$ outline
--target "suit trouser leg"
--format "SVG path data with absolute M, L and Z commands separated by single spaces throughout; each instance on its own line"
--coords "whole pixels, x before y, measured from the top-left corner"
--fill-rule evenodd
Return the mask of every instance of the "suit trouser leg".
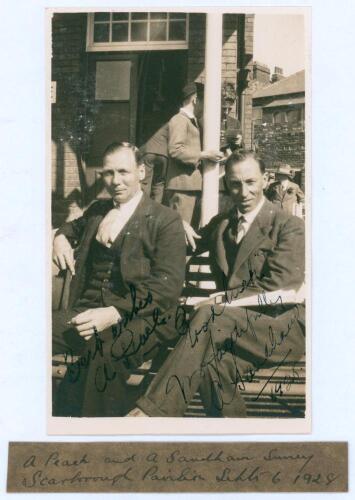
M 232 417 L 245 415 L 245 408 L 241 407 L 241 397 L 238 389 L 243 389 L 243 375 L 251 369 L 255 370 L 287 361 L 298 360 L 304 354 L 304 336 L 298 322 L 297 312 L 289 310 L 275 317 L 242 308 L 225 308 L 221 306 L 214 306 L 215 314 L 219 315 L 211 319 L 211 307 L 201 307 L 191 321 L 189 333 L 181 338 L 174 350 L 163 365 L 144 396 L 137 401 L 137 405 L 150 416 L 182 416 L 198 388 L 202 386 L 201 395 L 206 403 L 212 405 L 210 412 Z
M 168 158 L 162 155 L 152 154 L 147 153 L 144 158 L 145 163 L 151 166 L 153 172 L 152 176 L 151 187 L 151 191 L 150 195 L 152 199 L 159 203 L 162 203 L 164 194 L 166 178 L 168 163 Z
M 111 328 L 91 337 L 88 341 L 84 340 L 67 325 L 67 321 L 80 311 L 75 309 L 53 314 L 53 353 L 66 353 L 68 358 L 66 375 L 59 388 L 56 403 L 56 412 L 58 416 L 123 416 L 133 407 L 138 396 L 135 390 L 127 386 L 126 381 L 134 369 L 148 359 L 152 359 L 158 351 L 161 344 L 155 333 L 144 339 L 144 329 L 148 323 L 139 319 L 132 320 L 125 329 L 115 336 Z M 77 360 L 72 360 L 72 355 L 80 355 Z
M 200 395 L 208 418 L 209 417 L 237 417 L 241 418 L 247 416 L 246 405 L 238 387 L 239 374 L 236 369 L 235 359 L 231 353 L 226 352 L 223 357 L 223 362 L 215 365 L 218 369 L 210 367 L 208 371 L 208 377 L 202 377 L 199 389 Z
M 63 311 L 54 311 L 52 315 L 52 354 L 67 354 L 67 356 L 78 355 L 84 351 L 87 342 L 70 326 L 69 321 L 75 316 L 86 309 L 80 308 L 75 308 Z
M 146 413 L 151 416 L 183 416 L 189 403 L 202 383 L 202 391 L 201 396 L 205 398 L 208 405 L 213 401 L 217 403 L 212 413 L 219 413 L 223 408 L 219 401 L 218 388 L 226 378 L 225 369 L 226 365 L 219 360 L 215 347 L 216 339 L 219 335 L 217 321 L 210 322 L 211 311 L 209 307 L 201 307 L 191 321 L 189 332 L 180 339 L 174 350 L 160 369 L 144 396 L 138 400 L 137 405 Z M 234 318 L 229 318 L 224 323 L 227 328 L 232 330 L 234 325 Z M 230 392 L 230 387 L 226 388 Z
M 196 229 L 198 229 L 200 221 L 200 203 L 201 193 L 197 191 L 184 191 L 166 190 L 165 195 L 164 204 L 165 204 L 174 210 L 178 212 L 182 219 L 187 222 L 191 225 Z

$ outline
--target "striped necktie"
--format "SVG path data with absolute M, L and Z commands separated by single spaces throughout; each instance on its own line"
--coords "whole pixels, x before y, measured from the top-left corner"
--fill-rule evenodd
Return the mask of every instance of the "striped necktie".
M 236 243 L 239 244 L 245 235 L 247 231 L 248 224 L 247 221 L 243 215 L 238 219 L 237 231 L 236 238 Z

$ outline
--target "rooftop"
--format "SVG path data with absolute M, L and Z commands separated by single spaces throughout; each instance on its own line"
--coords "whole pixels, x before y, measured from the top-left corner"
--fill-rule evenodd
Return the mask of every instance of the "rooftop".
M 305 69 L 293 74 L 288 77 L 266 86 L 256 91 L 253 95 L 253 99 L 257 98 L 266 97 L 276 96 L 296 93 L 305 92 Z

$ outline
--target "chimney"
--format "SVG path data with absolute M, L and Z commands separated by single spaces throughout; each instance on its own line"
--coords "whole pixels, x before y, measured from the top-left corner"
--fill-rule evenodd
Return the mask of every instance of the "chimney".
M 253 64 L 253 80 L 255 80 L 261 83 L 268 84 L 270 83 L 270 68 L 266 65 L 255 61 Z
M 271 81 L 272 83 L 276 82 L 285 78 L 283 74 L 283 69 L 279 67 L 275 66 L 273 76 L 272 74 Z

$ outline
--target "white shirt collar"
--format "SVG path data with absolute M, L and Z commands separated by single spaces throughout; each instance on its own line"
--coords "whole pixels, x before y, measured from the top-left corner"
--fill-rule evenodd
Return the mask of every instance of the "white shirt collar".
M 265 198 L 264 195 L 258 204 L 253 210 L 248 212 L 244 214 L 240 213 L 238 209 L 237 211 L 238 219 L 242 216 L 244 217 L 248 225 L 250 226 L 260 211 L 265 201 Z
M 134 195 L 131 199 L 124 203 L 118 204 L 113 199 L 114 207 L 120 209 L 121 212 L 129 212 L 133 213 L 134 211 L 137 207 L 143 195 L 143 192 L 140 188 Z
M 190 109 L 185 107 L 181 107 L 180 110 L 180 112 L 182 112 L 187 115 L 190 119 L 196 119 L 195 115 L 194 114 Z

